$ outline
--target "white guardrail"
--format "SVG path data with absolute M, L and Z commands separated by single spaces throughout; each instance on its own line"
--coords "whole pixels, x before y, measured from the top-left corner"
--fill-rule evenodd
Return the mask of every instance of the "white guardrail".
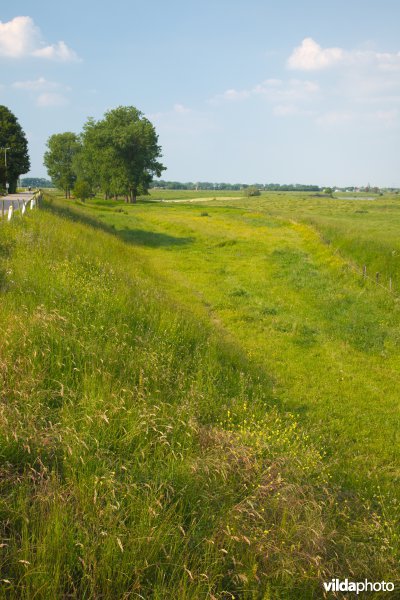
M 41 190 L 37 190 L 37 191 L 33 193 L 32 197 L 27 200 L 20 198 L 8 200 L 3 198 L 1 201 L 1 216 L 3 220 L 5 217 L 8 222 L 13 218 L 15 212 L 19 211 L 20 215 L 23 216 L 27 210 L 31 210 L 36 207 L 40 207 L 40 202 L 42 199 L 42 194 Z

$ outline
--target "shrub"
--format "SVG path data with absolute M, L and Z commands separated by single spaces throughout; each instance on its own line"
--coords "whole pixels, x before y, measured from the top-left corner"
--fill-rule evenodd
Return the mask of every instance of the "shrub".
M 260 190 L 256 187 L 254 186 L 248 186 L 244 191 L 244 195 L 247 197 L 256 196 L 260 196 L 261 194 Z
M 89 184 L 85 181 L 81 180 L 79 180 L 75 183 L 74 190 L 74 196 L 79 199 L 83 202 L 88 198 L 91 196 L 91 188 Z

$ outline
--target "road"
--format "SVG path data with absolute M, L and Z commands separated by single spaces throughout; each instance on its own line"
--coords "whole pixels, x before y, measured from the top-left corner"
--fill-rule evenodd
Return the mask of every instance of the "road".
M 4 201 L 4 211 L 8 211 L 9 205 L 13 205 L 16 210 L 18 207 L 18 200 L 21 205 L 23 201 L 28 202 L 33 196 L 34 192 L 19 192 L 21 193 L 11 194 L 0 198 L 0 219 L 2 215 L 2 211 L 3 203 Z

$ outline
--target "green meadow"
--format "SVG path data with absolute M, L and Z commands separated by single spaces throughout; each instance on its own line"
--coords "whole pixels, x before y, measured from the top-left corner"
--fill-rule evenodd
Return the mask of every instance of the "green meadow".
M 157 190 L 136 205 L 97 198 L 84 203 L 64 200 L 55 193 L 46 195 L 42 209 L 0 225 L 0 438 L 0 506 L 2 537 L 0 552 L 0 597 L 14 599 L 92 598 L 305 600 L 324 597 L 322 583 L 334 577 L 399 583 L 399 492 L 400 240 L 400 199 L 395 196 L 350 199 L 322 197 L 303 193 L 271 193 L 245 199 L 237 192 L 198 192 Z

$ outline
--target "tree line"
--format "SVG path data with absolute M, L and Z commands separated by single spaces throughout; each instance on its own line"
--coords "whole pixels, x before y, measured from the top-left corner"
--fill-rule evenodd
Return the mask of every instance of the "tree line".
M 180 190 L 230 190 L 234 191 L 239 190 L 245 190 L 248 188 L 255 188 L 259 190 L 272 191 L 304 191 L 317 192 L 322 190 L 318 185 L 296 184 L 256 183 L 249 184 L 241 183 L 228 183 L 222 182 L 218 183 L 214 182 L 186 182 L 184 183 L 176 181 L 155 180 L 152 184 L 153 188 Z
M 158 138 L 154 126 L 138 109 L 132 106 L 121 107 L 105 112 L 103 119 L 97 120 L 89 118 L 84 125 L 81 133 L 66 132 L 52 135 L 47 142 L 47 149 L 44 156 L 44 164 L 54 184 L 65 192 L 65 197 L 70 197 L 72 189 L 76 196 L 84 200 L 91 195 L 102 192 L 106 198 L 115 198 L 124 197 L 127 202 L 135 203 L 138 195 L 146 195 L 154 176 L 160 177 L 165 168 L 159 161 L 161 154 L 161 148 L 158 144 Z
M 21 178 L 20 183 L 21 183 L 21 187 L 28 188 L 26 187 L 37 188 L 50 188 L 54 187 L 53 183 L 50 181 L 44 178 L 32 177 L 24 177 L 26 178 Z

